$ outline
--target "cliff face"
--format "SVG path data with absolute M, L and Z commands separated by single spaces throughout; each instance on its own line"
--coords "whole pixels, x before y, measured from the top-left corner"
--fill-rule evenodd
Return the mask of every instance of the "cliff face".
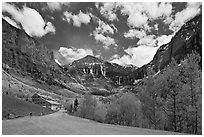
M 17 29 L 12 26 L 2 19 L 2 60 L 3 64 L 6 64 L 12 68 L 19 71 L 22 75 L 27 75 L 31 76 L 34 80 L 41 81 L 50 84 L 54 84 L 59 86 L 63 86 L 57 81 L 62 80 L 72 80 L 68 77 L 65 77 L 62 69 L 59 65 L 55 63 L 54 58 L 52 51 L 50 51 L 44 46 L 31 37 L 29 36 L 22 30 Z
M 88 80 L 92 80 L 97 78 L 109 80 L 111 84 L 116 86 L 123 85 L 131 84 L 134 82 L 134 78 L 130 76 L 136 68 L 130 66 L 128 67 L 124 67 L 114 63 L 110 63 L 92 56 L 88 55 L 88 56 L 73 62 L 73 63 L 67 66 L 64 66 L 66 71 L 74 77 L 78 77 L 83 81 L 81 82 L 85 82 Z
M 147 67 L 151 67 L 156 71 L 160 70 L 164 68 L 170 63 L 172 58 L 179 62 L 180 60 L 184 59 L 187 55 L 188 54 L 193 52 L 194 51 L 195 51 L 200 54 L 201 57 L 202 55 L 202 15 L 198 15 L 184 24 L 181 28 L 175 35 L 171 40 L 170 42 L 161 46 L 157 51 L 152 61 L 138 69 L 135 73 L 137 79 L 142 78 L 146 72 Z

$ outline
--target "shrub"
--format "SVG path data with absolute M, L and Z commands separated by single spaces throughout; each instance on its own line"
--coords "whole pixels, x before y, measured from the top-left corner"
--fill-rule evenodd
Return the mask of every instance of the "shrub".
M 80 117 L 90 119 L 94 119 L 94 112 L 95 108 L 97 105 L 96 99 L 90 94 L 86 93 L 85 94 L 79 105 L 77 114 L 76 115 Z
M 101 106 L 97 106 L 94 111 L 94 120 L 99 122 L 103 122 L 101 123 L 105 122 L 106 114 L 107 113 L 106 106 L 104 105 L 99 105 Z
M 141 106 L 140 102 L 136 96 L 132 93 L 124 93 L 121 97 L 109 105 L 107 112 L 106 118 L 106 122 L 112 124 L 117 124 L 131 126 L 140 126 L 141 123 L 140 118 L 140 110 Z

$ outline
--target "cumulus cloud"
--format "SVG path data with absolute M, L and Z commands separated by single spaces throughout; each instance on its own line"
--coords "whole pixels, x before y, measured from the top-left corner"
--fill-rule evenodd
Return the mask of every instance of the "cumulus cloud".
M 156 46 L 155 43 L 155 35 L 148 35 L 140 39 L 137 43 L 138 45 L 151 46 Z
M 109 49 L 110 44 L 111 45 L 113 45 L 117 46 L 117 45 L 114 39 L 109 36 L 109 35 L 113 35 L 116 31 L 117 33 L 117 28 L 112 24 L 110 25 L 101 20 L 97 17 L 93 15 L 92 15 L 94 19 L 95 19 L 98 24 L 98 28 L 97 26 L 94 31 L 90 34 L 90 36 L 94 36 L 94 37 L 96 41 L 96 42 L 100 42 L 104 44 L 104 46 L 103 44 L 104 49 Z
M 63 13 L 65 14 L 64 15 L 63 20 L 69 22 L 70 23 L 72 19 L 72 15 L 73 17 L 72 13 L 71 13 L 67 11 Z
M 175 14 L 175 18 L 174 21 L 171 17 L 167 23 L 170 23 L 170 25 L 169 29 L 174 31 L 174 32 L 178 31 L 183 24 L 187 21 L 194 17 L 195 16 L 200 13 L 200 9 L 199 7 L 202 3 L 199 2 L 195 3 L 192 2 L 188 3 L 185 9 Z
M 135 47 L 129 48 L 125 50 L 124 50 L 127 54 L 124 55 L 120 58 L 116 58 L 110 61 L 110 62 L 115 63 L 122 65 L 125 65 L 132 64 L 136 66 L 140 67 L 145 64 L 149 63 L 153 58 L 158 48 L 159 47 L 138 46 L 140 47 Z
M 132 38 L 130 39 L 135 38 L 139 38 L 140 39 L 144 37 L 145 35 L 146 37 L 146 32 L 144 30 L 130 29 L 128 32 L 124 33 L 124 37 L 127 38 Z
M 158 47 L 158 46 L 160 47 L 162 45 L 167 43 L 171 41 L 171 39 L 173 36 L 173 34 L 169 35 L 162 35 L 157 37 L 154 35 L 148 35 L 140 39 L 137 43 L 137 44 L 141 46 L 141 45 L 145 46 Z
M 64 11 L 64 16 L 63 20 L 65 20 L 70 23 L 72 19 L 73 23 L 73 26 L 78 27 L 80 27 L 82 23 L 85 24 L 91 23 L 90 22 L 91 18 L 89 14 L 86 14 L 80 11 L 79 14 L 75 15 L 73 15 L 73 14 L 66 11 L 65 13 Z
M 99 34 L 95 32 L 94 31 L 93 35 L 96 41 L 99 42 L 103 43 L 104 44 L 104 48 L 107 49 L 109 49 L 109 46 L 112 45 L 116 45 L 115 40 L 112 38 L 108 36 L 104 36 L 103 34 Z
M 154 24 L 154 30 L 158 31 L 159 30 L 158 25 L 159 24 Z
M 116 13 L 115 13 L 117 9 L 117 7 L 116 3 L 110 2 L 106 2 L 101 6 L 99 6 L 99 3 L 96 3 L 95 5 L 99 10 L 101 14 L 102 15 L 106 18 L 111 21 L 116 20 L 118 20 Z
M 172 7 L 171 3 L 149 3 L 146 2 L 142 3 L 118 3 L 118 7 L 119 5 L 122 9 L 121 8 L 121 13 L 124 15 L 128 15 L 128 17 L 127 22 L 130 27 L 135 28 L 142 28 L 146 30 L 148 30 L 149 29 L 148 20 L 153 20 L 157 19 L 161 17 L 165 17 L 163 18 L 170 16 L 172 12 Z
M 52 11 L 57 11 L 61 10 L 63 5 L 66 6 L 64 5 L 69 5 L 69 2 L 47 2 L 47 8 L 51 10 Z
M 160 46 L 167 43 L 171 41 L 171 40 L 174 35 L 173 34 L 171 35 L 164 35 L 157 37 L 156 42 L 157 46 L 161 47 Z
M 50 32 L 53 33 L 55 33 L 55 27 L 53 26 L 51 22 L 47 22 L 47 23 L 43 20 L 42 16 L 35 10 L 31 8 L 24 6 L 23 7 L 21 10 L 16 8 L 15 6 L 7 3 L 2 3 L 2 11 L 4 12 L 8 12 L 12 17 L 15 21 L 20 23 L 25 31 L 28 35 L 33 36 L 41 37 Z
M 92 56 L 94 55 L 92 50 L 90 49 L 85 49 L 79 48 L 81 49 L 72 48 L 60 47 L 59 51 L 58 49 L 58 53 L 59 53 L 61 54 L 59 55 L 60 54 L 56 55 L 58 54 L 56 52 L 55 57 L 61 64 L 69 64 L 73 62 L 75 60 L 77 60 L 84 57 L 88 55 L 92 55 Z
M 143 9 L 148 15 L 149 18 L 152 19 L 156 19 L 160 17 L 166 17 L 170 16 L 170 15 L 172 12 L 172 4 L 170 3 L 165 3 L 161 2 L 163 3 L 149 2 L 144 2 L 146 3 L 142 3 Z
M 112 27 L 107 24 L 103 21 L 102 22 L 99 18 L 98 22 L 98 26 L 95 31 L 98 33 L 103 33 L 101 34 L 108 33 L 114 34 L 114 31 Z M 115 27 L 114 24 L 113 26 Z
M 5 20 L 10 24 L 15 27 L 20 29 L 20 28 L 15 21 L 6 16 L 3 16 L 4 21 Z

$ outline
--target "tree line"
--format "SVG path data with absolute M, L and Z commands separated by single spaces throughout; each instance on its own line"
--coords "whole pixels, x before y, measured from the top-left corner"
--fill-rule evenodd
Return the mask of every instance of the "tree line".
M 150 69 L 147 72 L 147 76 L 142 79 L 142 84 L 136 86 L 139 91 L 137 94 L 129 92 L 123 93 L 113 99 L 110 103 L 104 104 L 99 104 L 93 96 L 89 94 L 85 94 L 83 99 L 80 101 L 79 105 L 78 110 L 75 115 L 105 123 L 122 125 L 138 127 L 161 130 L 192 134 L 202 134 L 202 70 L 200 65 L 201 57 L 197 53 L 193 53 L 188 55 L 186 59 L 178 63 L 173 59 L 169 65 L 164 69 L 158 73 L 156 73 Z

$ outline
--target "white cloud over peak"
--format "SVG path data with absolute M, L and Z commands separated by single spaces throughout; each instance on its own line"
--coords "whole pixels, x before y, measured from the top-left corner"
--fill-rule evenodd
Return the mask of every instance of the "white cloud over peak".
M 139 32 L 135 31 L 136 34 L 133 34 L 133 36 L 141 37 L 137 44 L 138 45 L 140 46 L 136 47 L 128 47 L 130 48 L 123 50 L 127 53 L 121 57 L 120 57 L 117 55 L 113 55 L 111 59 L 110 58 L 110 62 L 115 63 L 122 65 L 134 64 L 135 65 L 139 67 L 140 67 L 145 64 L 149 63 L 153 58 L 158 48 L 162 45 L 167 43 L 171 41 L 172 36 L 173 38 L 173 34 L 171 35 L 164 35 L 157 37 L 155 35 L 151 35 L 141 34 Z M 127 36 L 131 36 L 129 32 L 127 35 Z M 136 35 L 140 34 L 139 35 L 139 36 Z
M 6 3 L 2 3 L 2 11 L 4 12 L 8 12 L 12 17 L 15 21 L 20 23 L 25 31 L 28 35 L 33 36 L 41 37 L 50 32 L 53 33 L 55 33 L 55 28 L 52 24 L 51 22 L 47 22 L 47 23 L 43 20 L 42 16 L 35 10 L 31 8 L 24 6 L 23 7 L 21 10 L 16 8 L 14 5 Z
M 140 39 L 137 43 L 138 45 L 149 46 L 153 46 L 151 47 L 156 46 L 155 43 L 155 39 L 156 39 L 155 35 L 148 35 Z
M 156 38 L 156 42 L 157 46 L 161 47 L 160 46 L 167 43 L 171 41 L 171 38 L 175 35 L 171 34 L 173 35 L 163 35 Z
M 132 64 L 136 66 L 140 67 L 145 64 L 149 63 L 153 58 L 158 48 L 159 47 L 138 46 L 140 47 L 132 47 L 124 50 L 127 54 L 124 55 L 120 58 L 119 59 L 117 55 L 117 58 L 111 60 L 110 62 L 115 63 L 122 65 L 125 65 Z
M 73 23 L 73 26 L 77 27 L 81 27 L 82 22 L 83 24 L 87 24 L 90 23 L 91 18 L 89 14 L 86 14 L 80 11 L 79 14 L 75 15 L 73 15 L 73 14 L 66 11 L 65 13 L 64 11 L 64 16 L 63 20 L 65 20 L 70 23 L 72 19 Z
M 203 3 L 197 2 L 198 3 L 191 2 L 189 3 L 188 3 L 186 8 L 179 12 L 175 14 L 175 17 L 174 21 L 171 17 L 168 22 L 170 25 L 169 29 L 175 31 L 173 32 L 177 32 L 184 23 L 191 19 L 195 16 L 200 13 L 200 9 L 199 6 Z
M 148 35 L 140 39 L 137 43 L 138 45 L 142 46 L 146 46 L 157 47 L 167 43 L 171 41 L 171 39 L 173 36 L 173 34 L 169 35 L 162 35 L 157 37 L 154 35 Z
M 60 56 L 57 55 L 55 58 L 62 64 L 69 64 L 73 62 L 75 60 L 77 60 L 84 57 L 88 55 L 92 55 L 92 56 L 94 55 L 92 50 L 90 49 L 85 49 L 79 48 L 81 49 L 72 48 L 60 47 L 59 52 L 61 55 L 62 56 L 65 58 L 63 60 L 61 56 L 61 60 L 60 61 Z

